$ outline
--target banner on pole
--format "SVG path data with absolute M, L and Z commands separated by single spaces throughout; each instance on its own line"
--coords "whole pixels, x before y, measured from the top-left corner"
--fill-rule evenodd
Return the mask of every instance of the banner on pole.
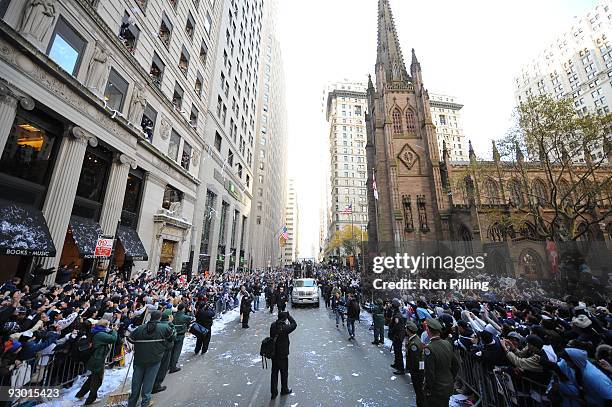
M 100 235 L 97 240 L 95 249 L 94 253 L 94 257 L 110 257 L 112 252 L 113 246 L 114 236 Z

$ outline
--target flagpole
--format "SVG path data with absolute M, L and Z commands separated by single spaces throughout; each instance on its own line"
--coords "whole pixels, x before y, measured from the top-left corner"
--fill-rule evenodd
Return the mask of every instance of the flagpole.
M 354 229 L 353 220 L 354 212 L 352 207 L 352 203 L 350 203 L 351 207 L 350 206 L 351 211 L 350 216 L 351 214 L 351 230 L 352 236 L 351 236 L 353 251 L 353 255 L 355 261 L 356 259 L 355 250 L 353 246 L 354 244 Z

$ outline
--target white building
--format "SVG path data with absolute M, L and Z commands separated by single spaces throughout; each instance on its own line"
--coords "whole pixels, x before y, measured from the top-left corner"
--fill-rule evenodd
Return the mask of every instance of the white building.
M 452 161 L 468 161 L 468 143 L 466 142 L 462 127 L 461 116 L 461 110 L 463 105 L 457 102 L 456 98 L 452 96 L 429 93 L 430 98 L 431 114 L 435 125 L 440 157 L 442 157 L 443 141 L 445 141 Z
M 599 0 L 591 10 L 580 18 L 576 18 L 570 28 L 559 35 L 530 62 L 522 67 L 521 71 L 515 79 L 515 97 L 518 104 L 532 96 L 548 94 L 559 99 L 567 97 L 572 98 L 577 112 L 591 112 L 609 113 L 612 99 L 611 79 L 612 75 L 612 0 Z M 594 146 L 592 153 L 595 158 L 602 158 L 604 154 L 602 146 Z M 585 160 L 581 157 L 578 161 Z
M 288 238 L 285 243 L 284 250 L 284 264 L 288 265 L 296 261 L 299 256 L 298 246 L 299 210 L 297 193 L 294 179 L 290 177 L 287 192 L 287 202 L 285 214 L 285 222 L 288 234 Z
M 269 0 L 265 2 L 264 24 L 265 30 L 262 36 L 260 75 L 259 97 L 256 139 L 254 150 L 255 162 L 253 172 L 253 197 L 251 213 L 251 235 L 250 243 L 251 259 L 249 266 L 262 269 L 268 265 L 281 267 L 282 259 L 279 237 L 285 222 L 285 207 L 287 200 L 287 162 L 288 146 L 287 117 L 285 99 L 285 86 L 283 64 L 281 49 L 277 36 L 275 23 L 278 4 L 277 0 Z
M 333 83 L 327 86 L 325 98 L 325 116 L 328 124 L 329 168 L 329 189 L 331 200 L 329 204 L 329 216 L 327 224 L 327 237 L 328 243 L 335 232 L 352 225 L 366 231 L 368 220 L 367 193 L 366 189 L 367 171 L 365 147 L 366 141 L 365 118 L 367 111 L 367 102 L 366 95 L 367 83 L 363 82 L 345 80 Z M 348 207 L 351 207 L 350 213 L 346 212 Z

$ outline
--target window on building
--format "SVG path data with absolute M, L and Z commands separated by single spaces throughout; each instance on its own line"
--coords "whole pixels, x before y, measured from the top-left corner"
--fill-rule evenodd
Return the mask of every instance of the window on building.
M 187 76 L 188 72 L 190 56 L 188 51 L 187 50 L 183 44 L 181 54 L 179 60 L 178 66 L 181 71 L 185 77 Z
M 121 112 L 127 92 L 128 86 L 128 82 L 124 79 L 112 68 L 111 68 L 104 95 L 104 98 L 110 108 Z
M 147 104 L 143 113 L 141 124 L 142 129 L 146 135 L 148 141 L 151 142 L 153 141 L 153 137 L 157 113 L 151 106 L 152 105 Z
M 446 120 L 446 116 L 444 115 L 439 115 L 439 120 L 441 125 L 445 125 L 447 124 Z
M 172 130 L 169 142 L 168 155 L 172 160 L 177 161 L 178 159 L 178 155 L 180 147 L 181 139 L 180 135 L 174 130 Z
M 169 48 L 171 39 L 173 26 L 164 11 L 162 15 L 162 20 L 160 26 L 159 33 L 159 37 L 166 48 Z
M 225 246 L 226 240 L 226 224 L 229 207 L 229 204 L 224 201 L 223 200 L 220 217 L 219 241 L 219 246 Z
M 47 50 L 47 55 L 63 69 L 67 72 L 74 76 L 77 72 L 87 43 L 60 15 Z
M 189 123 L 191 127 L 196 128 L 198 120 L 199 112 L 194 103 L 191 108 L 190 118 Z
M 216 150 L 220 152 L 221 151 L 222 143 L 222 139 L 221 135 L 217 132 L 215 135 L 215 139 L 214 144 Z
M 84 157 L 78 184 L 76 195 L 79 199 L 76 199 L 73 208 L 73 214 L 97 219 L 101 210 L 101 205 L 104 199 L 104 193 L 110 170 L 112 158 L 112 153 L 101 145 L 94 148 L 88 147 Z
M 408 132 L 415 132 L 416 130 L 416 116 L 414 112 L 411 108 L 408 108 L 406 112 L 407 128 Z
M 175 188 L 170 185 L 166 185 L 163 198 L 162 204 L 162 208 L 169 210 L 173 203 L 178 203 L 182 202 L 183 198 L 183 192 Z
M 0 0 L 0 19 L 3 19 L 9 6 L 11 2 L 11 0 Z
M 250 187 L 250 177 L 247 173 L 246 178 L 246 184 L 247 188 Z
M 201 45 L 199 58 L 200 58 L 201 63 L 205 65 L 207 58 L 209 50 L 207 45 L 203 38 Z
M 183 101 L 183 96 L 184 92 L 182 88 L 179 84 L 180 83 L 176 82 L 175 85 L 172 101 L 172 103 L 175 109 L 179 111 L 181 110 Z
M 156 53 L 154 52 L 153 58 L 149 74 L 152 79 L 154 84 L 159 88 L 161 88 L 161 85 L 165 68 L 164 64 Z
M 201 245 L 200 252 L 203 254 L 208 254 L 209 250 L 210 238 L 211 232 L 213 229 L 213 221 L 215 218 L 215 213 L 214 215 L 216 200 L 217 195 L 207 189 L 204 217 L 202 231 Z
M 197 73 L 196 80 L 194 86 L 194 90 L 196 94 L 199 97 L 203 96 L 202 95 L 202 86 L 203 80 L 201 75 L 198 71 Z
M 228 149 L 228 153 L 227 162 L 231 169 L 232 166 L 233 168 L 234 158 L 234 154 L 231 149 Z
M 194 33 L 195 29 L 195 21 L 191 13 L 192 12 L 189 12 L 185 28 L 185 32 L 192 41 Z
M 121 216 L 121 225 L 135 229 L 137 226 L 141 203 L 142 194 L 144 183 L 144 171 L 138 168 L 139 169 L 130 169 L 126 185 Z
M 139 38 L 140 30 L 136 25 L 134 21 L 126 11 L 119 30 L 119 39 L 124 45 L 130 53 L 134 52 L 138 38 Z
M 204 28 L 207 34 L 210 35 L 210 31 L 212 26 L 212 20 L 211 16 L 209 12 L 207 12 L 206 15 L 204 22 Z
M 400 134 L 403 132 L 402 125 L 401 113 L 398 107 L 394 109 L 392 115 L 392 119 L 393 133 L 396 134 Z
M 181 165 L 184 169 L 188 171 L 190 169 L 190 165 L 192 154 L 192 148 L 190 144 L 185 141 L 183 144 L 183 149 L 181 159 Z

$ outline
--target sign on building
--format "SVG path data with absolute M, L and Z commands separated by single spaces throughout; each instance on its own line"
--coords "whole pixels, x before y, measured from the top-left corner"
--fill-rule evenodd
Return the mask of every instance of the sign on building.
M 98 237 L 94 253 L 94 257 L 110 257 L 112 252 L 113 246 L 114 236 L 106 236 L 102 235 Z

